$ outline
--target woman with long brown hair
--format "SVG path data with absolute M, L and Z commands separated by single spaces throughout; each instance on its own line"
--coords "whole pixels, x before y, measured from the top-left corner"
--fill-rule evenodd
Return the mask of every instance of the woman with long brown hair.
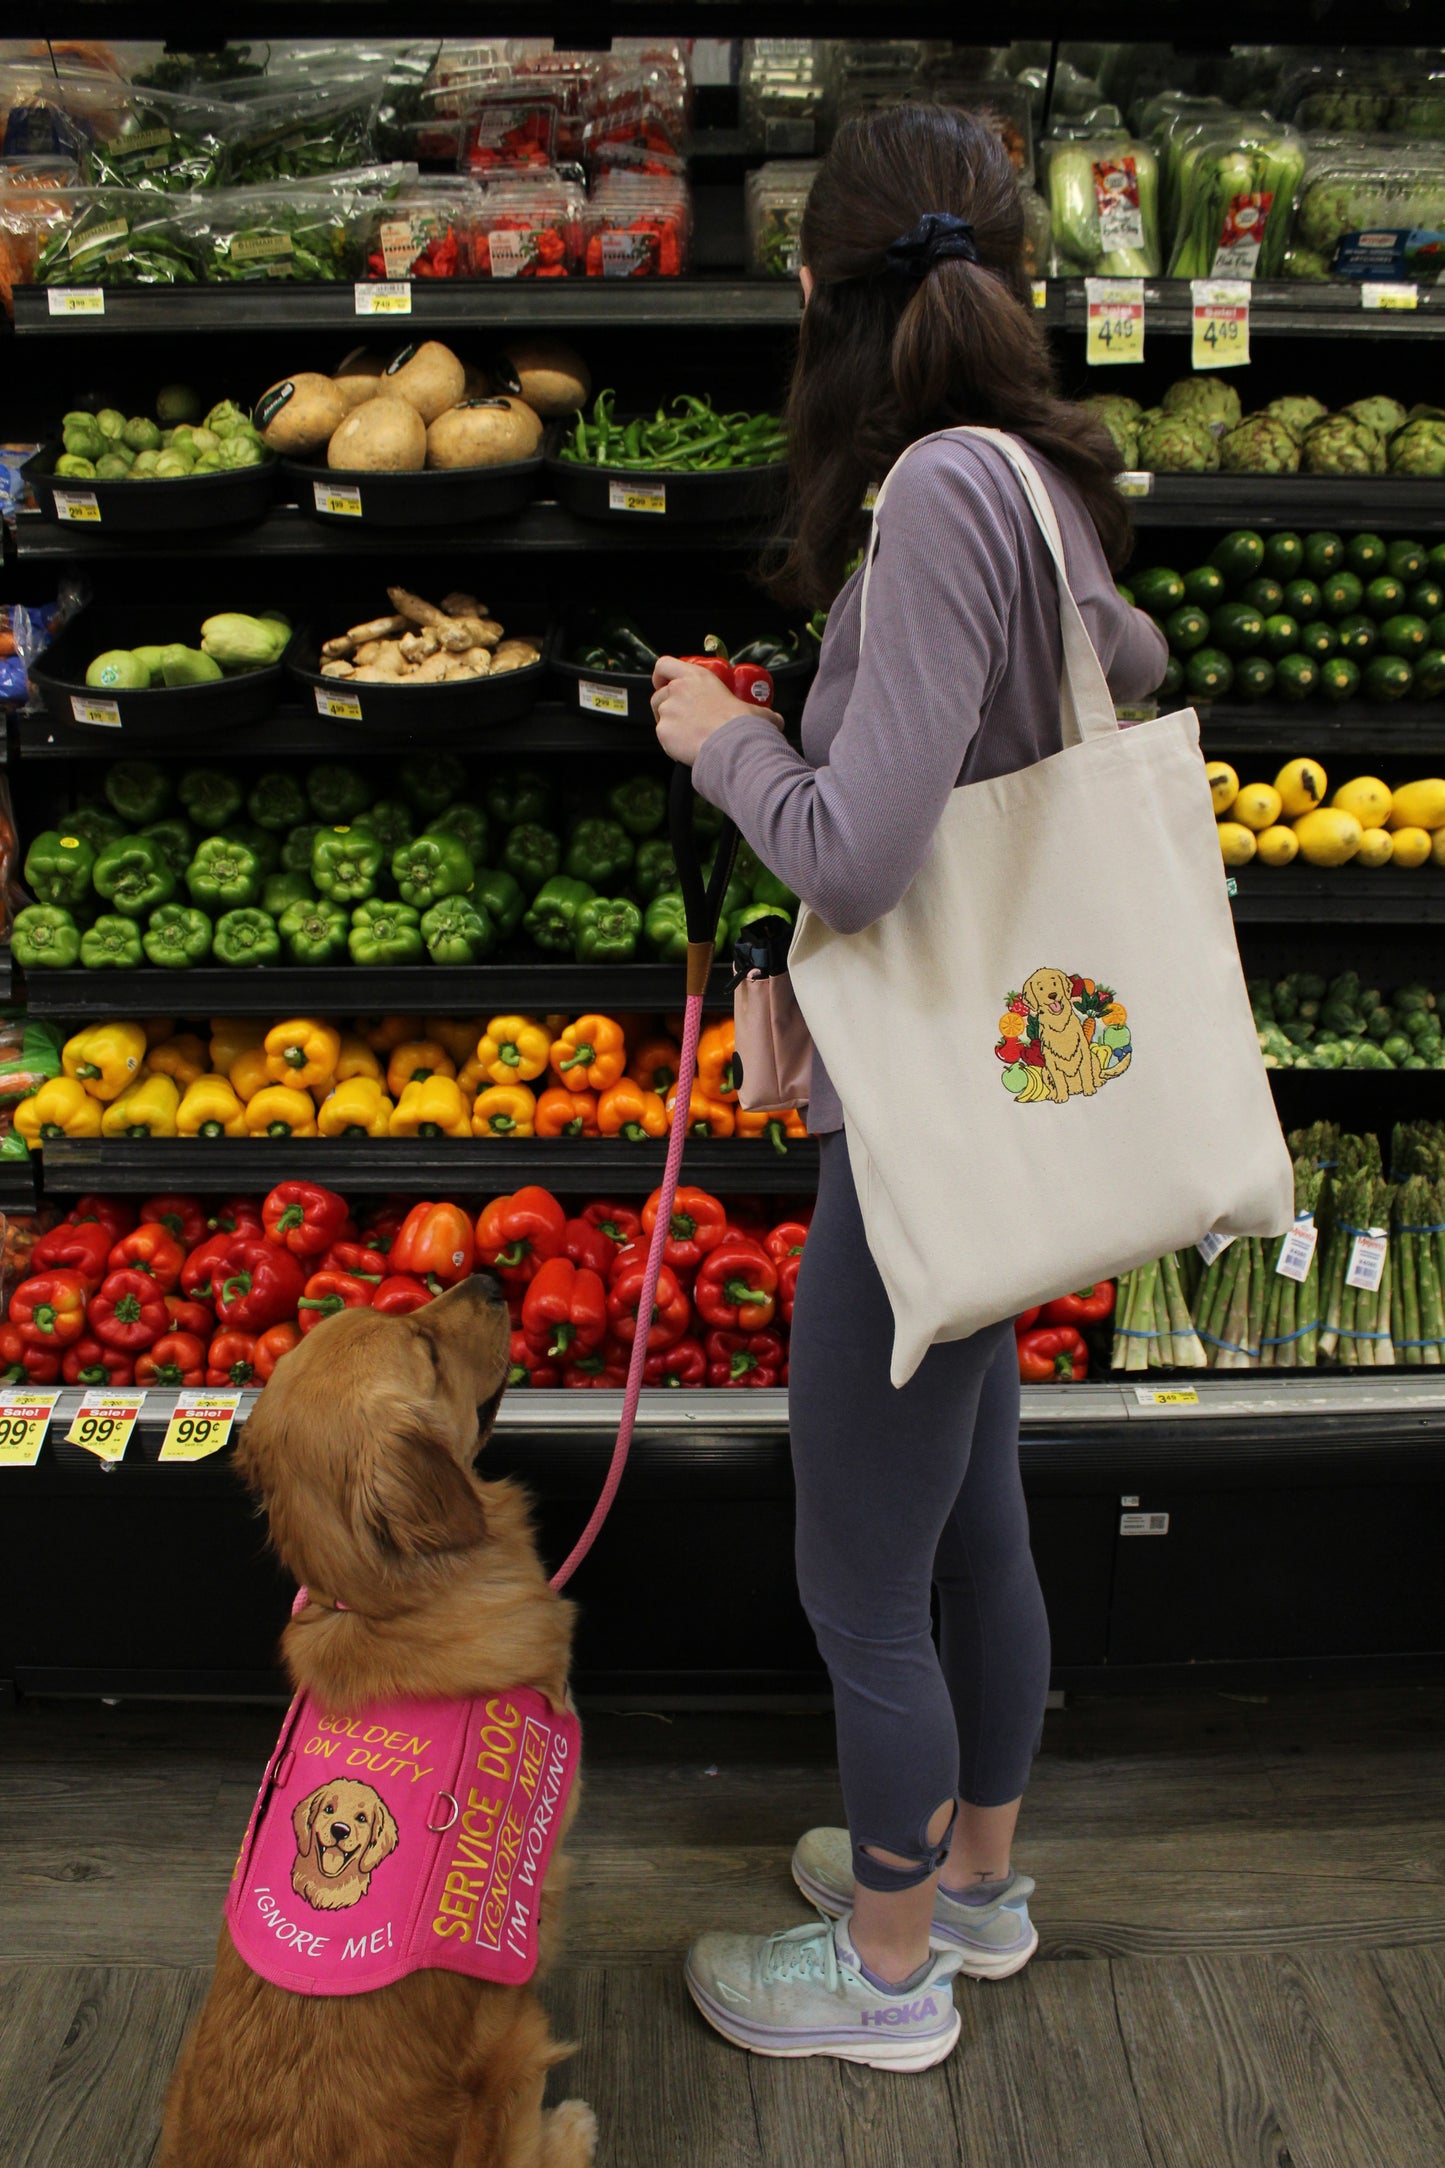
M 665 657 L 655 673 L 658 739 L 774 869 L 835 932 L 859 932 L 897 905 L 924 863 L 953 788 L 1017 771 L 1061 749 L 1059 589 L 1047 546 L 1008 457 L 988 439 L 945 433 L 964 423 L 1005 431 L 1037 462 L 1061 533 L 1069 582 L 1116 696 L 1142 697 L 1160 682 L 1166 657 L 1158 632 L 1113 587 L 1130 538 L 1111 441 L 1089 415 L 1059 398 L 1022 263 L 1023 211 L 1009 159 L 986 126 L 952 109 L 908 104 L 845 124 L 814 182 L 802 226 L 804 313 L 789 406 L 794 538 L 779 583 L 790 599 L 831 610 L 798 752 L 708 673 Z M 794 1878 L 826 1918 L 770 1937 L 706 1933 L 688 1954 L 688 1986 L 707 2020 L 736 2043 L 773 2055 L 831 2054 L 884 2067 L 922 2070 L 946 2056 L 959 2034 L 952 1976 L 1001 1978 L 1022 1968 L 1038 1943 L 1010 1845 L 1043 1718 L 1050 1649 L 1018 1472 L 1018 1375 L 1010 1321 L 933 1348 L 902 1389 L 889 1383 L 893 1317 L 866 1239 L 849 1165 L 843 1108 L 815 1053 L 808 1120 L 821 1142 L 819 1198 L 799 1281 L 791 1344 L 790 1403 L 800 1593 L 832 1680 L 847 1829 L 808 1831 L 793 1854 Z M 867 640 L 860 635 L 860 574 L 846 569 L 868 534 L 863 498 L 907 450 L 872 534 Z M 876 1054 L 906 1079 L 910 1022 L 900 1015 L 898 1040 Z M 1008 1228 L 959 1227 L 960 1242 L 1008 1242 Z M 900 1120 L 947 1123 L 949 1110 L 900 1108 Z

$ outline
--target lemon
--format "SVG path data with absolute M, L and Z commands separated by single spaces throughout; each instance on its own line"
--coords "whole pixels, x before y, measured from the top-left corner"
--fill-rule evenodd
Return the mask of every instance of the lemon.
M 1244 866 L 1255 856 L 1257 846 L 1256 837 L 1252 829 L 1234 821 L 1221 821 L 1217 829 L 1223 861 L 1228 866 Z
M 1445 779 L 1428 778 L 1405 784 L 1395 791 L 1388 825 L 1393 829 L 1417 827 L 1433 832 L 1445 827 Z
M 1230 809 L 1230 817 L 1257 832 L 1267 829 L 1279 821 L 1282 808 L 1280 794 L 1271 785 L 1264 783 L 1253 783 L 1243 786 Z
M 1236 772 L 1227 762 L 1213 761 L 1208 764 L 1206 772 L 1210 785 L 1214 809 L 1217 816 L 1227 813 L 1239 791 L 1239 780 Z
M 1445 829 L 1435 831 L 1432 842 L 1432 862 L 1438 865 L 1445 866 Z
M 1361 823 L 1354 815 L 1337 809 L 1318 808 L 1295 819 L 1293 824 L 1302 855 L 1308 863 L 1323 867 L 1344 865 L 1359 849 L 1363 834 Z
M 1423 828 L 1411 826 L 1393 830 L 1393 863 L 1412 868 L 1425 864 L 1431 857 L 1433 840 L 1429 832 Z
M 1272 866 L 1287 866 L 1299 852 L 1299 839 L 1291 827 L 1283 825 L 1271 825 L 1257 835 L 1257 854 L 1262 863 Z
M 1325 772 L 1318 763 L 1308 758 L 1299 758 L 1288 763 L 1275 777 L 1274 786 L 1281 798 L 1283 812 L 1291 819 L 1296 819 L 1323 805 L 1328 785 Z
M 1378 826 L 1369 826 L 1364 829 L 1355 862 L 1363 866 L 1372 868 L 1381 866 L 1389 862 L 1394 852 L 1394 840 L 1388 832 Z
M 1392 794 L 1389 787 L 1377 777 L 1361 776 L 1349 781 L 1335 792 L 1330 802 L 1332 807 L 1346 811 L 1354 815 L 1366 829 L 1383 828 L 1389 817 L 1392 805 Z

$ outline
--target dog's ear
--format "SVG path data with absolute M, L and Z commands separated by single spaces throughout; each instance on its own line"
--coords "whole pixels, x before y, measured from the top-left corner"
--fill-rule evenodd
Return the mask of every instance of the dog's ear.
M 408 1418 L 372 1444 L 362 1476 L 358 1503 L 361 1519 L 383 1549 L 405 1558 L 469 1549 L 483 1541 L 488 1533 L 484 1507 L 472 1480 L 445 1445 L 417 1418 Z
M 384 1801 L 373 1791 L 376 1814 L 375 1825 L 372 1836 L 359 1861 L 362 1871 L 371 1871 L 395 1850 L 399 1840 L 398 1827 Z
M 1036 973 L 1025 980 L 1022 990 L 1030 1015 L 1036 1015 L 1040 1013 L 1041 1001 L 1036 982 Z
M 313 1846 L 313 1820 L 323 1787 L 315 1790 L 294 1807 L 292 1817 L 298 1854 L 302 1858 L 309 1856 Z

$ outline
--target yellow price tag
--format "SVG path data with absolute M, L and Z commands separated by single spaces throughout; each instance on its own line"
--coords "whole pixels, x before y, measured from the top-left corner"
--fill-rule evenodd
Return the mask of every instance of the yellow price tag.
M 48 294 L 48 311 L 51 316 L 105 315 L 104 288 L 69 288 L 51 287 Z M 122 221 L 121 231 L 126 230 Z
M 1196 370 L 1241 366 L 1249 363 L 1249 283 L 1244 281 L 1216 281 L 1192 280 L 1192 365 Z
M 317 685 L 314 689 L 315 703 L 318 713 L 331 719 L 347 721 L 362 721 L 362 708 L 359 698 L 354 695 L 331 692 Z
M 1361 307 L 1366 310 L 1415 310 L 1418 306 L 1418 286 L 1411 282 L 1363 282 L 1361 288 Z
M 56 517 L 64 522 L 101 524 L 101 513 L 97 499 L 92 493 L 55 490 L 54 497 Z
M 313 497 L 317 511 L 335 516 L 363 517 L 362 495 L 359 486 L 334 484 L 313 482 Z
M 20 1389 L 0 1390 L 0 1466 L 34 1466 L 59 1397 L 59 1390 L 32 1391 Z
M 177 1394 L 176 1406 L 163 1439 L 159 1457 L 161 1461 L 195 1461 L 220 1451 L 228 1440 L 240 1403 L 240 1394 L 203 1390 L 183 1390 Z
M 666 514 L 666 487 L 662 482 L 649 487 L 634 486 L 613 480 L 609 486 L 609 509 L 613 511 Z
M 579 705 L 583 710 L 626 717 L 629 712 L 629 700 L 626 688 L 614 687 L 588 680 L 580 680 L 578 688 Z
M 1144 283 L 1142 279 L 1086 279 L 1085 284 L 1087 309 L 1086 332 L 1086 361 L 1090 366 L 1142 362 L 1144 357 Z
M 1044 309 L 1047 305 L 1047 280 L 1035 277 L 1031 282 L 1031 294 L 1032 306 L 1036 309 Z
M 83 1447 L 104 1461 L 118 1461 L 122 1458 L 146 1398 L 145 1392 L 109 1393 L 87 1391 L 66 1435 L 66 1442 Z
M 95 697 L 83 697 L 72 693 L 71 698 L 72 716 L 78 724 L 97 727 L 121 727 L 122 721 L 118 702 Z
M 1175 1389 L 1158 1389 L 1135 1387 L 1138 1404 L 1145 1406 L 1163 1406 L 1167 1405 L 1196 1406 L 1200 1404 L 1198 1391 L 1191 1387 Z
M 412 289 L 409 281 L 363 282 L 354 286 L 356 316 L 410 315 L 412 308 Z

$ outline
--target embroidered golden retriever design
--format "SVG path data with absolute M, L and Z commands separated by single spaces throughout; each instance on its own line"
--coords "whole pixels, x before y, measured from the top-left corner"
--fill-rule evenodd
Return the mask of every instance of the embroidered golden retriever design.
M 292 1816 L 298 1850 L 291 1876 L 293 1891 L 314 1908 L 325 1911 L 345 1909 L 359 1902 L 367 1893 L 372 1872 L 395 1850 L 398 1842 L 397 1822 L 373 1787 L 347 1778 L 317 1788 L 295 1806 Z
M 1021 1104 L 1044 1100 L 1063 1105 L 1074 1095 L 1091 1096 L 1130 1066 L 1132 1039 L 1125 1008 L 1110 988 L 1057 968 L 1042 966 L 1031 973 L 1020 992 L 1007 994 L 994 1055 L 1003 1064 L 1003 1086 Z

